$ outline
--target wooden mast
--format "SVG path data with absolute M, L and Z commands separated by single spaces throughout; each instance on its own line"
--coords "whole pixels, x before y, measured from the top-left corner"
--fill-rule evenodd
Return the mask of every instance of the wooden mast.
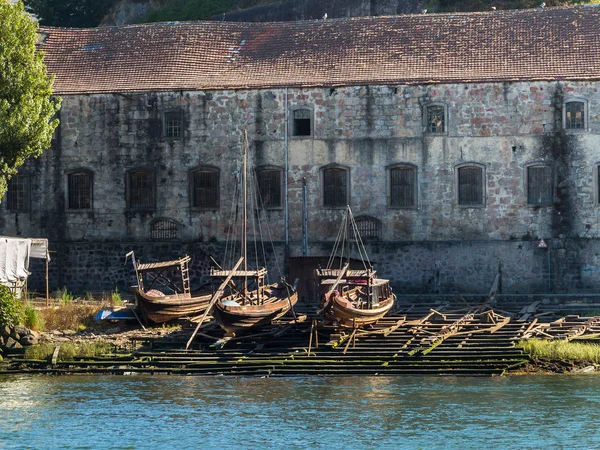
M 243 171 L 242 178 L 243 200 L 243 209 L 242 207 L 243 214 L 242 237 L 242 250 L 244 277 L 242 290 L 244 302 L 246 302 L 247 282 L 247 243 L 246 239 L 247 229 L 247 191 L 246 187 L 247 179 L 246 181 L 247 159 L 247 130 L 244 130 L 243 139 Z

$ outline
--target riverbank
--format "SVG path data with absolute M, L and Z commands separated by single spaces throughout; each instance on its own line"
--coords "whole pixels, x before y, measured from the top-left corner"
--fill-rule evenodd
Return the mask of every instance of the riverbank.
M 295 318 L 287 317 L 255 334 L 230 338 L 213 322 L 205 323 L 187 351 L 186 346 L 196 325 L 192 322 L 142 329 L 137 322 L 110 322 L 93 326 L 80 331 L 56 330 L 39 333 L 39 343 L 22 351 L 8 354 L 0 367 L 0 373 L 161 373 L 207 375 L 267 376 L 324 375 L 389 375 L 416 374 L 490 376 L 508 374 L 572 373 L 595 371 L 600 361 L 600 353 L 595 343 L 598 338 L 600 317 L 565 316 L 546 320 L 534 314 L 529 318 L 499 310 L 472 307 L 457 309 L 443 305 L 410 305 L 399 309 L 367 330 L 339 330 L 323 325 L 313 310 L 307 308 Z M 573 348 L 559 351 L 541 353 L 542 346 L 532 347 L 518 342 L 533 343 L 537 338 L 544 342 L 564 343 Z M 572 349 L 586 339 L 591 352 Z

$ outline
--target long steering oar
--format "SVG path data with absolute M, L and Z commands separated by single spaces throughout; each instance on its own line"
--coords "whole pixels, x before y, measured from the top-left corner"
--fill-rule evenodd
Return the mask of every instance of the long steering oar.
M 187 350 L 195 337 L 201 326 L 208 314 L 211 310 L 215 303 L 220 297 L 236 271 L 242 262 L 244 258 L 242 256 L 236 264 L 227 277 L 220 286 L 211 299 L 207 308 L 192 335 L 188 341 L 185 349 Z

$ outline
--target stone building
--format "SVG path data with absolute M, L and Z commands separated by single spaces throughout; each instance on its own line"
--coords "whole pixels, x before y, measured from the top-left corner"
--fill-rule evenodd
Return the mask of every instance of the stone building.
M 306 180 L 309 255 L 328 255 L 346 204 L 352 205 L 380 274 L 392 279 L 397 292 L 485 292 L 500 268 L 503 292 L 595 292 L 600 265 L 600 52 L 600 9 L 594 6 L 476 13 L 434 14 L 273 23 L 186 22 L 83 29 L 41 28 L 40 43 L 50 72 L 55 74 L 55 94 L 62 96 L 61 123 L 51 147 L 40 159 L 29 161 L 11 181 L 0 212 L 1 231 L 7 235 L 46 237 L 56 252 L 51 279 L 76 291 L 123 288 L 134 281 L 130 267 L 123 267 L 124 253 L 133 248 L 144 261 L 188 253 L 194 258 L 196 284 L 206 275 L 207 254 L 218 252 L 227 234 L 227 222 L 242 146 L 242 130 L 248 130 L 250 165 L 257 176 L 279 255 L 302 256 L 302 198 Z M 549 248 L 537 248 L 542 237 Z

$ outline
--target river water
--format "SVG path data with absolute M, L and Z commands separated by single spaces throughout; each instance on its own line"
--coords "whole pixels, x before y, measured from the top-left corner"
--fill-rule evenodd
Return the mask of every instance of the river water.
M 600 449 L 600 375 L 525 376 L 482 378 L 429 377 L 354 377 L 256 378 L 153 376 L 0 376 L 0 449 L 374 449 L 555 449 Z

